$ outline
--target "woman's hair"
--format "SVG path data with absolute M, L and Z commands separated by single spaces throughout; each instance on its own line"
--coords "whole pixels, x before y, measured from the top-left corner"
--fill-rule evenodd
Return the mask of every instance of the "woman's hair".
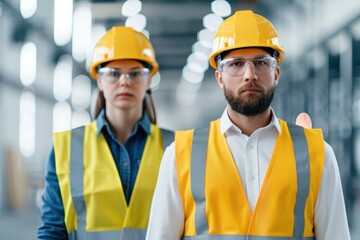
M 96 119 L 101 111 L 101 110 L 105 108 L 105 98 L 103 93 L 99 88 L 97 95 L 95 106 L 94 113 L 94 119 Z
M 154 101 L 152 94 L 152 91 L 150 87 L 146 92 L 145 97 L 143 103 L 144 109 L 146 112 L 150 120 L 153 124 L 156 124 L 157 121 L 156 116 L 156 111 Z

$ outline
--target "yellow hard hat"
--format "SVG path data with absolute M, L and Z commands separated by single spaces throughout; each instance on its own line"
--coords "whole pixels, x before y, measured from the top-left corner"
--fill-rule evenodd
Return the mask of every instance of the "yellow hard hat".
M 158 64 L 155 57 L 155 53 L 153 48 L 150 42 L 146 36 L 142 33 L 137 31 L 130 27 L 119 26 L 115 26 L 105 33 L 97 43 L 94 50 L 90 63 L 89 70 L 90 75 L 95 79 L 97 74 L 97 67 L 101 64 L 111 61 L 125 59 L 131 59 L 136 60 L 143 61 L 149 64 L 152 68 L 150 74 L 152 76 L 156 74 L 158 70 Z
M 243 11 L 238 11 L 233 15 L 223 21 L 216 33 L 214 38 L 212 52 L 209 58 L 210 65 L 214 68 L 217 69 L 216 57 L 223 52 L 240 48 L 255 47 L 263 47 L 270 48 L 278 52 L 277 61 L 279 65 L 282 61 L 284 56 L 284 50 L 279 44 L 279 39 L 275 28 L 270 21 L 263 17 L 254 13 L 249 10 L 241 10 Z

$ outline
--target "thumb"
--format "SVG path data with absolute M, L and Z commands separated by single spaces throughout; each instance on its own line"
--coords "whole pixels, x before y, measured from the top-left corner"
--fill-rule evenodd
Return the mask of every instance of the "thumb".
M 301 113 L 297 116 L 295 124 L 303 127 L 306 128 L 312 128 L 312 122 L 310 116 L 308 114 L 303 112 L 304 113 Z

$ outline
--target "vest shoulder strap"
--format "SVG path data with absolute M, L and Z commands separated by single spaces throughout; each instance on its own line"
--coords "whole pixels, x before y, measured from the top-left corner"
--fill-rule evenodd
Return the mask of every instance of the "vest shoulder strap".
M 192 146 L 191 161 L 191 169 L 190 173 L 192 193 L 196 204 L 195 219 L 195 223 L 196 231 L 198 235 L 208 235 L 208 224 L 205 211 L 206 207 L 205 190 L 204 188 L 205 184 L 205 168 L 207 156 L 207 151 L 210 126 L 206 127 L 200 128 L 194 130 Z
M 83 153 L 84 143 L 85 125 L 71 130 L 71 137 L 70 160 L 70 169 L 72 169 L 70 172 L 70 187 L 72 196 L 81 196 L 78 202 L 74 200 L 73 198 L 74 207 L 77 215 L 77 225 L 79 231 L 85 230 L 86 226 L 86 213 L 85 200 L 83 197 L 84 186 L 83 183 L 84 172 L 83 165 Z

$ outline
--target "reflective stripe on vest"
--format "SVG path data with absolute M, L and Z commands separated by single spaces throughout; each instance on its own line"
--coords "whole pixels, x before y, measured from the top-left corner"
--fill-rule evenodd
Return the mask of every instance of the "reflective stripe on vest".
M 229 235 L 210 235 L 208 236 L 200 236 L 184 237 L 181 239 L 186 240 L 232 240 L 301 240 L 315 240 L 315 238 L 313 237 L 303 237 L 299 238 L 279 237 L 273 237 L 253 236 L 249 236 Z
M 84 148 L 84 128 L 83 127 L 72 130 L 71 136 L 70 159 L 70 179 L 71 187 L 70 185 L 71 194 L 73 201 L 74 207 L 77 214 L 77 226 L 79 230 L 86 230 L 86 210 L 84 196 L 83 197 L 84 189 L 83 181 L 84 177 L 84 165 L 83 158 L 84 160 L 83 151 L 79 150 Z M 73 171 L 75 169 L 78 171 Z
M 150 209 L 151 200 L 164 147 L 170 144 L 173 140 L 174 136 L 172 132 L 160 129 L 151 124 L 151 135 L 148 136 L 145 146 L 138 174 L 129 207 L 126 205 L 122 191 L 121 183 L 112 158 L 110 150 L 102 133 L 96 140 L 96 121 L 91 124 L 87 126 L 60 133 L 54 134 L 54 144 L 57 174 L 64 205 L 66 227 L 69 233 L 69 239 L 95 239 L 99 240 L 104 239 L 128 239 L 141 240 L 145 239 L 148 216 Z M 96 182 L 95 179 L 101 180 L 99 183 L 104 187 L 105 179 L 102 183 L 102 175 L 98 176 L 92 169 L 97 166 L 109 168 L 106 176 L 114 179 L 113 184 L 107 180 L 105 188 L 115 184 L 116 190 L 120 194 L 110 201 L 110 205 L 117 203 L 113 210 L 108 206 L 102 207 L 95 203 L 101 198 L 100 202 L 104 203 L 108 202 L 104 197 L 110 195 L 84 197 L 84 193 L 88 193 L 95 194 L 90 192 Z M 101 209 L 106 209 L 105 216 L 112 214 L 111 219 L 102 216 Z M 98 159 L 104 161 L 105 164 L 95 164 Z M 83 186 L 85 181 L 88 186 Z M 100 226 L 96 223 L 101 222 Z
M 230 235 L 208 235 L 209 229 L 206 214 L 205 183 L 205 179 L 207 155 L 209 137 L 209 127 L 194 130 L 191 154 L 191 159 L 196 159 L 195 161 L 191 160 L 190 174 L 191 192 L 195 202 L 195 227 L 197 236 L 187 236 L 182 239 L 255 239 L 272 239 L 316 239 L 313 237 L 303 237 L 305 224 L 304 215 L 305 208 L 310 186 L 310 170 L 308 144 L 303 128 L 288 123 L 288 127 L 293 144 L 296 164 L 296 169 L 297 179 L 301 179 L 297 183 L 296 201 L 294 211 L 294 222 L 293 237 L 264 237 L 252 236 Z
M 294 212 L 295 220 L 293 233 L 293 237 L 302 237 L 304 232 L 304 211 L 307 197 L 309 193 L 310 178 L 309 155 L 307 142 L 305 137 L 303 128 L 292 124 L 288 124 L 289 131 L 293 142 L 294 151 L 296 163 L 296 167 L 297 179 L 301 179 L 301 181 L 297 181 L 297 189 L 296 202 Z
M 208 235 L 208 225 L 205 212 L 206 206 L 205 192 L 204 188 L 205 184 L 205 173 L 206 159 L 207 145 L 209 132 L 209 128 L 202 128 L 200 129 L 196 129 L 194 132 L 192 147 L 191 159 L 197 159 L 197 161 L 191 161 L 191 187 L 193 196 L 196 203 L 195 220 L 195 225 L 196 231 L 198 235 Z
M 313 237 L 290 238 L 286 237 L 267 237 L 249 236 L 229 235 L 211 235 L 207 236 L 203 236 L 185 237 L 181 238 L 184 240 L 193 240 L 191 239 L 198 240 L 301 240 L 315 240 L 315 238 Z
M 106 231 L 96 232 L 76 231 L 77 230 L 72 231 L 69 235 L 69 240 L 73 240 L 82 239 L 90 240 L 109 239 L 125 239 L 123 240 L 130 239 L 145 239 L 146 235 L 146 230 L 142 229 L 135 229 L 127 228 L 120 231 Z

